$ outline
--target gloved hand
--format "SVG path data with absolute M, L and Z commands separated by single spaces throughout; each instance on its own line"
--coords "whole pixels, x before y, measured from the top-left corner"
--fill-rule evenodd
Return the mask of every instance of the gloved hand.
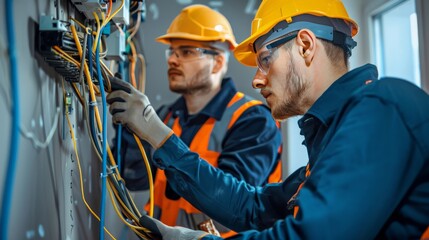
M 111 78 L 110 80 L 112 88 L 112 92 L 106 96 L 106 100 L 110 105 L 109 110 L 113 117 L 113 122 L 117 124 L 124 124 L 127 128 L 152 145 L 156 149 L 172 134 L 172 130 L 161 121 L 145 95 L 137 90 L 128 83 L 116 78 Z
M 143 215 L 139 221 L 142 226 L 148 229 L 155 235 L 164 240 L 197 240 L 202 238 L 205 236 L 209 235 L 209 233 L 203 231 L 197 230 L 192 230 L 187 228 L 181 227 L 172 227 L 168 226 L 157 220 L 146 215 Z

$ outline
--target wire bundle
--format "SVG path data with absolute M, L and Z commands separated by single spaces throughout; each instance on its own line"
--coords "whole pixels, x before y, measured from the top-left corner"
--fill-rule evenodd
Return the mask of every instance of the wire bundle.
M 52 52 L 58 57 L 66 61 L 72 66 L 72 71 L 77 71 L 79 78 L 79 82 L 69 82 L 83 108 L 92 145 L 98 157 L 102 162 L 102 192 L 99 216 L 94 212 L 85 199 L 81 168 L 74 131 L 68 115 L 66 115 L 78 165 L 82 198 L 86 206 L 96 219 L 100 220 L 100 239 L 104 239 L 104 231 L 113 239 L 116 239 L 104 226 L 104 215 L 106 186 L 113 206 L 119 218 L 142 239 L 153 239 L 151 232 L 139 224 L 139 218 L 142 216 L 125 186 L 125 182 L 120 175 L 117 164 L 107 141 L 107 123 L 106 118 L 107 110 L 105 100 L 105 92 L 112 91 L 109 79 L 114 76 L 110 70 L 101 60 L 106 55 L 107 49 L 101 37 L 102 30 L 121 9 L 124 4 L 124 0 L 122 0 L 120 7 L 111 14 L 112 8 L 112 0 L 109 0 L 107 14 L 94 12 L 96 27 L 92 28 L 84 25 L 75 19 L 71 19 L 84 31 L 78 33 L 74 25 L 70 25 L 70 32 L 65 34 L 65 45 L 52 47 Z M 141 61 L 142 65 L 139 83 L 140 90 L 144 90 L 144 60 L 143 55 L 137 55 L 132 39 L 138 29 L 142 11 L 134 11 L 138 16 L 134 27 L 129 29 L 127 41 L 131 48 L 130 65 L 130 78 L 133 85 L 137 87 L 135 80 L 135 64 L 137 58 Z M 148 161 L 139 138 L 134 135 L 147 167 L 150 184 L 150 208 L 149 215 L 153 216 L 153 180 Z M 101 96 L 101 101 L 103 105 L 103 118 L 100 117 L 98 106 L 97 96 Z M 141 8 L 141 3 L 131 3 L 137 6 Z M 65 90 L 63 81 L 63 92 L 65 97 Z

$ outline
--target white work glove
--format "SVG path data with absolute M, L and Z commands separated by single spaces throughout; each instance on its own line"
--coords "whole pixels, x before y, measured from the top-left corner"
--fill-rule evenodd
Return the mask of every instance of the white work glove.
M 106 98 L 107 101 L 110 105 L 109 110 L 113 117 L 112 119 L 115 124 L 122 124 L 137 135 L 151 144 L 155 149 L 159 148 L 172 133 L 172 130 L 168 127 L 160 120 L 152 106 L 151 106 L 147 96 L 137 90 L 128 83 L 115 77 L 110 79 L 112 91 Z
M 181 227 L 171 227 L 164 224 L 158 220 L 150 217 L 144 214 L 139 221 L 142 226 L 150 230 L 152 234 L 164 240 L 197 240 L 201 239 L 205 236 L 209 235 L 209 233 L 199 230 L 192 230 L 187 228 Z

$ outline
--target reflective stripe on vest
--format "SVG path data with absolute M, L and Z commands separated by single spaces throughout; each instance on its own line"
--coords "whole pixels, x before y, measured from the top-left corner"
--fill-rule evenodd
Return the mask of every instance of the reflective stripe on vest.
M 421 237 L 421 240 L 429 240 L 429 225 L 428 227 L 425 231 Z
M 309 164 L 307 164 L 306 168 L 305 179 L 298 187 L 297 191 L 295 193 L 289 200 L 287 203 L 287 207 L 289 210 L 293 209 L 293 215 L 295 219 L 299 211 L 299 206 L 296 201 L 299 193 L 301 189 L 304 185 L 311 173 Z
M 217 161 L 222 149 L 222 142 L 227 132 L 234 124 L 244 111 L 253 106 L 263 104 L 259 101 L 250 99 L 242 93 L 238 92 L 229 102 L 224 112 L 220 121 L 217 121 L 213 118 L 209 118 L 198 131 L 194 137 L 189 147 L 191 151 L 199 153 L 200 157 L 215 167 L 219 166 Z M 154 217 L 159 219 L 164 223 L 171 226 L 181 226 L 193 229 L 198 229 L 198 224 L 210 218 L 202 213 L 182 198 L 175 200 L 171 200 L 165 197 L 165 192 L 167 179 L 163 170 L 158 169 L 156 174 L 154 191 L 155 205 Z M 180 137 L 182 130 L 179 123 L 179 118 L 173 118 L 171 110 L 170 112 L 167 107 L 160 111 L 158 115 L 163 119 L 165 124 L 172 128 L 175 134 Z M 216 227 L 223 237 L 233 236 L 236 233 L 214 221 Z M 277 170 L 272 173 L 275 174 Z

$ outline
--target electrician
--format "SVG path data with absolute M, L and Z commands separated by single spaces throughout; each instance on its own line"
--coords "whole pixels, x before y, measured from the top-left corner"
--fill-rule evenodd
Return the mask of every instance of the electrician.
M 240 233 L 230 239 L 428 239 L 429 206 L 429 95 L 409 82 L 394 78 L 385 78 L 378 80 L 377 67 L 368 64 L 350 71 L 348 67 L 348 60 L 352 49 L 356 44 L 352 37 L 357 34 L 358 26 L 348 15 L 341 1 L 337 0 L 263 0 L 252 23 L 251 35 L 236 47 L 234 53 L 237 59 L 245 65 L 258 67 L 253 83 L 253 87 L 260 89 L 276 119 L 281 120 L 297 115 L 303 115 L 298 123 L 308 151 L 309 161 L 305 169 L 299 169 L 282 183 L 253 187 L 209 166 L 194 153 L 156 117 L 147 97 L 134 91 L 131 96 L 122 91 L 114 91 L 108 98 L 122 98 L 124 103 L 112 103 L 110 111 L 124 111 L 113 115 L 113 121 L 128 124 L 140 137 L 149 141 L 156 149 L 153 158 L 157 166 L 167 172 L 172 188 L 195 206 L 217 221 Z M 202 232 L 179 227 L 168 227 L 153 219 L 145 216 L 140 219 L 141 223 L 164 237 L 175 237 L 170 239 L 215 239 L 219 237 Z M 295 180 L 305 173 L 305 179 L 294 194 L 290 194 L 289 183 Z M 295 213 L 289 214 L 288 209 L 293 209 Z
M 172 104 L 163 107 L 157 112 L 160 117 L 189 148 L 210 164 L 235 177 L 256 186 L 281 181 L 281 166 L 280 162 L 281 134 L 268 108 L 259 101 L 254 100 L 242 93 L 237 91 L 231 78 L 225 78 L 228 66 L 228 56 L 236 45 L 234 34 L 228 21 L 222 14 L 203 5 L 192 5 L 183 9 L 172 22 L 165 35 L 158 37 L 157 41 L 168 45 L 166 52 L 169 86 L 170 90 L 182 96 Z M 178 225 L 194 229 L 199 229 L 198 225 L 210 219 L 177 194 L 170 186 L 163 170 L 157 170 L 154 184 L 155 206 L 154 216 L 166 224 L 173 226 Z M 123 175 L 130 190 L 144 190 L 148 188 L 145 166 L 135 141 L 130 134 L 125 134 L 123 141 L 124 147 L 122 152 L 125 163 Z M 217 230 L 225 237 L 234 234 L 228 229 L 216 223 Z

